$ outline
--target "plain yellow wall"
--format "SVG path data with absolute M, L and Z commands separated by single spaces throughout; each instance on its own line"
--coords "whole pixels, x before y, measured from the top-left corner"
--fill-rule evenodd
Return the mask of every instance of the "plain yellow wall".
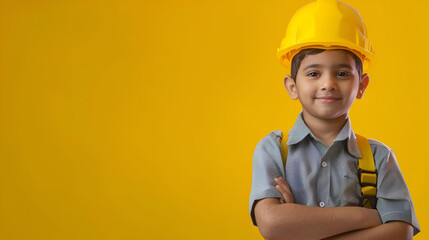
M 0 8 L 0 239 L 262 239 L 248 216 L 248 200 L 251 182 L 253 151 L 258 141 L 275 129 L 289 130 L 300 111 L 300 102 L 290 100 L 282 84 L 286 72 L 275 56 L 291 15 L 310 0 L 256 1 L 250 0 L 182 1 L 60 1 L 46 0 L 8 1 L 2 0 Z M 425 226 L 428 221 L 428 180 L 427 137 L 429 66 L 428 25 L 429 2 L 423 1 L 344 0 L 359 11 L 367 26 L 376 54 L 376 60 L 369 72 L 370 84 L 363 99 L 356 101 L 350 112 L 354 132 L 382 141 L 394 150 L 410 190 L 422 232 L 414 239 L 426 239 Z

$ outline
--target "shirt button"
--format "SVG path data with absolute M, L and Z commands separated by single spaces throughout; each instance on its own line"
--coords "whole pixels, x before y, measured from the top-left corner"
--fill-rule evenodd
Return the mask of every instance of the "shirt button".
M 324 161 L 322 163 L 322 167 L 327 167 L 328 164 Z
M 324 207 L 325 205 L 325 203 L 324 202 L 320 202 L 319 205 L 320 207 Z

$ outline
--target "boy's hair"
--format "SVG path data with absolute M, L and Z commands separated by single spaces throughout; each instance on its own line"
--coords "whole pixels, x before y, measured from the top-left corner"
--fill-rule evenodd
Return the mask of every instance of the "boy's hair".
M 308 55 L 312 55 L 320 53 L 326 51 L 326 49 L 310 48 L 308 49 L 304 49 L 302 50 L 297 54 L 293 57 L 291 65 L 291 77 L 292 77 L 295 82 L 296 80 L 297 73 L 303 59 Z M 353 57 L 355 61 L 355 65 L 358 72 L 359 76 L 362 76 L 362 71 L 363 73 L 362 66 L 362 62 L 360 58 L 357 55 L 350 51 L 346 50 L 343 50 L 351 54 L 352 54 Z

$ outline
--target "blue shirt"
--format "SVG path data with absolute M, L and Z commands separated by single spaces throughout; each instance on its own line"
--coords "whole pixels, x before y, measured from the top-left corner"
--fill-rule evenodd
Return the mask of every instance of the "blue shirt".
M 355 135 L 352 130 L 349 117 L 331 146 L 327 147 L 312 133 L 303 120 L 301 111 L 294 126 L 289 132 L 287 143 L 289 148 L 285 171 L 283 167 L 279 139 L 283 136 L 282 131 L 278 130 L 271 132 L 257 144 L 253 158 L 253 165 L 252 184 L 249 202 L 249 211 L 253 224 L 256 225 L 254 213 L 254 206 L 257 200 L 270 197 L 283 198 L 275 187 L 274 177 L 284 177 L 289 184 L 296 203 L 309 206 L 329 207 L 342 206 L 359 206 L 362 198 L 360 185 L 358 177 L 358 158 L 361 158 Z M 377 209 L 384 223 L 395 220 L 405 221 L 414 227 L 414 235 L 421 231 L 415 213 L 410 194 L 394 154 L 391 149 L 379 141 L 368 139 L 372 150 L 377 171 Z

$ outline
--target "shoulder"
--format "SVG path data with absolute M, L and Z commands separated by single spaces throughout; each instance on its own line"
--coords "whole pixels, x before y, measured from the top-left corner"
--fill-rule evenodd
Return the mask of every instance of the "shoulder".
M 256 146 L 254 154 L 254 158 L 266 159 L 267 158 L 277 159 L 279 156 L 281 160 L 281 154 L 280 156 L 281 150 L 280 140 L 282 137 L 282 131 L 278 130 L 276 130 L 269 133 L 260 140 Z
M 374 139 L 368 139 L 368 141 L 369 141 L 376 165 L 377 169 L 378 169 L 383 166 L 387 163 L 389 162 L 397 164 L 396 158 L 392 149 L 388 146 L 382 142 Z
M 368 138 L 369 146 L 370 144 L 373 155 L 380 154 L 391 154 L 393 151 L 390 147 L 383 143 L 377 140 Z
M 275 145 L 277 145 L 278 141 L 282 138 L 283 134 L 281 130 L 275 130 L 269 133 L 265 136 L 258 142 L 258 146 Z
M 392 151 L 392 149 L 382 142 L 374 139 L 369 139 L 368 137 L 368 140 L 372 150 L 373 150 L 373 154 L 375 151 L 390 152 Z

